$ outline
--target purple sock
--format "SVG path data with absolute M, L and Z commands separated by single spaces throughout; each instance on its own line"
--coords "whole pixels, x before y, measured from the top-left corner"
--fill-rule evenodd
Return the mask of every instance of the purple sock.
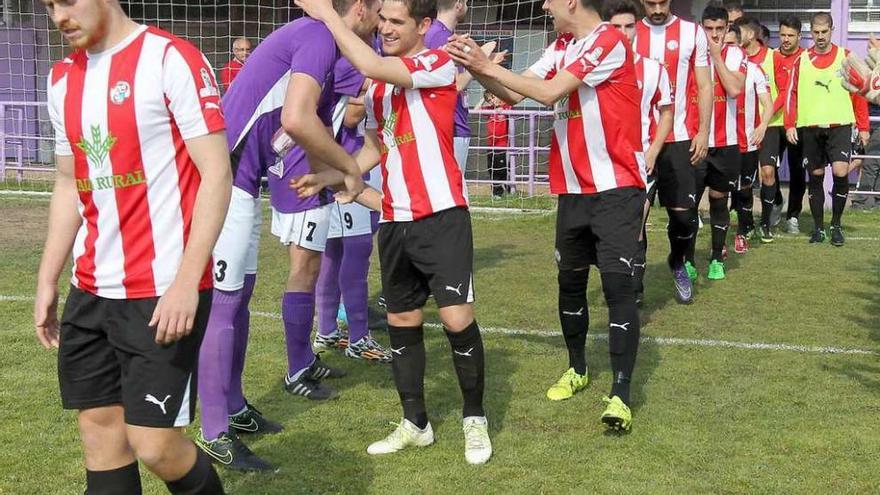
M 242 410 L 246 403 L 243 395 L 242 378 L 249 335 L 249 326 L 250 320 L 249 303 L 253 294 L 257 274 L 246 274 L 239 307 L 234 320 L 235 336 L 233 350 L 232 370 L 227 397 L 229 414 L 235 414 Z
M 198 375 L 198 389 L 202 430 L 205 439 L 214 440 L 223 432 L 228 432 L 228 408 L 227 395 L 233 363 L 234 333 L 233 323 L 236 312 L 241 301 L 241 291 L 228 291 L 213 290 L 212 306 L 204 338 L 200 349 Z
M 314 317 L 315 301 L 315 293 L 293 292 L 285 292 L 282 299 L 282 317 L 284 322 L 288 361 L 288 375 L 293 376 L 304 369 L 311 365 L 315 358 L 310 342 L 310 336 Z
M 320 271 L 317 279 L 315 295 L 318 318 L 318 332 L 322 335 L 329 335 L 337 330 L 337 313 L 340 300 L 339 275 L 340 265 L 343 259 L 343 238 L 327 239 L 325 250 L 322 256 Z
M 342 289 L 342 293 L 349 324 L 349 341 L 354 343 L 368 334 L 367 320 L 368 290 L 367 285 L 367 277 L 369 269 L 370 255 L 372 251 L 372 235 L 367 234 L 358 236 L 343 238 L 344 250 L 339 275 L 339 285 Z

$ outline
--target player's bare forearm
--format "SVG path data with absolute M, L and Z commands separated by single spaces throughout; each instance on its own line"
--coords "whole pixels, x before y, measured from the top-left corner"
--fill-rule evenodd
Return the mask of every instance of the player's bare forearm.
M 721 57 L 716 57 L 713 55 L 715 66 L 715 71 L 719 81 L 729 98 L 734 98 L 740 95 L 743 91 L 745 79 L 745 73 L 731 71 L 726 65 Z
M 350 128 L 356 128 L 364 119 L 366 112 L 363 100 L 359 98 L 355 99 L 354 98 L 349 100 L 348 104 L 346 108 L 343 120 L 343 126 Z
M 333 138 L 316 114 L 312 112 L 298 115 L 294 120 L 286 122 L 285 129 L 295 141 L 301 147 L 311 156 L 322 157 L 320 161 L 345 174 L 358 174 L 357 165 L 353 159 Z
M 655 139 L 651 146 L 657 146 L 661 148 L 672 131 L 674 123 L 674 109 L 673 105 L 667 105 L 660 108 L 660 116 L 655 133 Z
M 760 120 L 760 123 L 766 127 L 767 127 L 775 114 L 775 110 L 774 103 L 768 92 L 764 94 L 759 94 L 758 98 L 762 112 Z
M 74 160 L 72 156 L 56 156 L 56 177 L 49 209 L 48 232 L 38 273 L 38 285 L 56 286 L 61 272 L 70 255 L 77 232 L 81 225 L 82 221 L 78 211 L 78 200 L 76 184 L 74 173 Z
M 371 79 L 382 81 L 406 88 L 413 88 L 413 83 L 410 72 L 399 57 L 383 57 L 379 55 L 355 33 L 345 25 L 344 21 L 337 15 L 333 15 L 324 20 L 326 25 L 334 37 L 343 55 L 365 76 Z
M 701 134 L 708 134 L 713 108 L 713 90 L 708 67 L 698 67 L 694 69 L 695 75 L 698 87 L 699 130 Z
M 183 285 L 188 288 L 197 288 L 208 264 L 214 247 L 223 225 L 230 199 L 232 183 L 232 174 L 225 132 L 218 132 L 191 139 L 185 142 L 187 149 L 200 174 L 200 183 L 195 200 L 190 233 L 180 266 L 174 283 Z
M 356 202 L 372 210 L 379 212 L 381 211 L 382 199 L 381 193 L 372 187 L 367 187 L 362 194 L 357 197 Z
M 486 75 L 496 81 L 503 86 L 514 92 L 539 102 L 550 107 L 563 97 L 569 94 L 582 83 L 577 77 L 565 70 L 558 72 L 554 78 L 548 81 L 514 73 L 499 65 L 493 65 Z
M 468 71 L 459 72 L 456 76 L 456 87 L 459 92 L 465 91 L 474 78 L 472 74 Z
M 492 94 L 496 96 L 511 106 L 515 105 L 522 101 L 525 97 L 520 94 L 510 90 L 502 85 L 497 81 L 489 77 L 477 74 L 475 77 L 482 86 Z

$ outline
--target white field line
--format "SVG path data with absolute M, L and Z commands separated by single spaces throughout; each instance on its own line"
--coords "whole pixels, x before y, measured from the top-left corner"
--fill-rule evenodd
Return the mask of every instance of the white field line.
M 751 350 L 785 351 L 806 354 L 868 355 L 873 356 L 880 356 L 880 352 L 870 350 L 850 348 L 841 348 L 826 346 L 813 346 L 790 344 L 779 344 L 756 342 L 742 342 L 708 339 L 699 339 L 643 336 L 640 341 L 644 343 L 652 343 L 663 346 L 675 346 L 720 348 Z M 562 332 L 514 329 L 481 326 L 481 331 L 487 334 L 492 334 L 514 336 L 526 336 L 559 339 Z M 34 300 L 34 296 L 0 295 L 0 302 L 30 302 Z M 281 320 L 280 313 L 256 311 L 251 311 L 252 316 L 277 320 Z M 607 335 L 599 334 L 588 334 L 588 340 L 607 341 Z M 426 322 L 425 326 L 431 328 L 442 328 L 441 324 Z
M 663 337 L 652 337 L 646 336 L 641 338 L 642 343 L 652 343 L 663 346 L 678 346 L 724 348 L 732 349 L 753 350 L 785 351 L 806 354 L 825 354 L 864 355 L 879 356 L 879 352 L 863 349 L 841 348 L 822 346 L 813 346 L 786 344 L 778 344 L 755 342 L 741 342 L 707 339 L 698 339 Z M 561 332 L 537 331 L 481 326 L 480 329 L 482 333 L 515 336 L 534 336 L 548 338 L 561 339 Z M 250 315 L 277 320 L 281 320 L 281 315 L 277 313 L 253 311 Z M 598 334 L 588 334 L 590 340 L 608 341 L 607 335 Z M 424 323 L 427 328 L 443 328 L 439 323 Z
M 774 233 L 774 240 L 793 241 L 803 241 L 805 245 L 808 240 L 808 235 L 804 233 L 797 235 L 782 233 Z M 876 242 L 880 241 L 880 237 L 852 236 L 846 235 L 846 230 L 844 226 L 845 241 L 869 241 Z M 645 229 L 650 233 L 665 234 L 667 229 L 663 228 L 649 228 Z

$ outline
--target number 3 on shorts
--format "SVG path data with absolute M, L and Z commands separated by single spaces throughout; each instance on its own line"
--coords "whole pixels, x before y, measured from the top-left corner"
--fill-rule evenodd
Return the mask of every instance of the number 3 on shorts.
M 216 260 L 214 277 L 216 282 L 223 282 L 226 277 L 226 272 L 228 265 L 225 260 Z

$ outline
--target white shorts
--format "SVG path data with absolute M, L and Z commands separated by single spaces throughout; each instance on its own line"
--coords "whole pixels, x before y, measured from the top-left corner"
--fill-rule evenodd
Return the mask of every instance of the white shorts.
M 238 290 L 243 287 L 245 274 L 255 274 L 257 270 L 257 262 L 262 219 L 261 199 L 253 197 L 248 193 L 237 187 L 233 187 L 227 214 L 220 234 L 213 251 L 213 261 L 214 287 L 219 290 L 230 291 Z
M 271 230 L 273 235 L 277 236 L 282 244 L 287 245 L 293 244 L 312 251 L 321 252 L 325 250 L 330 221 L 330 213 L 334 207 L 335 202 L 321 207 L 295 213 L 282 213 L 272 207 L 272 221 Z
M 370 235 L 373 233 L 372 228 L 371 210 L 363 206 L 356 203 L 342 204 L 338 203 L 334 203 L 330 212 L 329 233 L 327 237 L 331 239 L 364 235 Z

